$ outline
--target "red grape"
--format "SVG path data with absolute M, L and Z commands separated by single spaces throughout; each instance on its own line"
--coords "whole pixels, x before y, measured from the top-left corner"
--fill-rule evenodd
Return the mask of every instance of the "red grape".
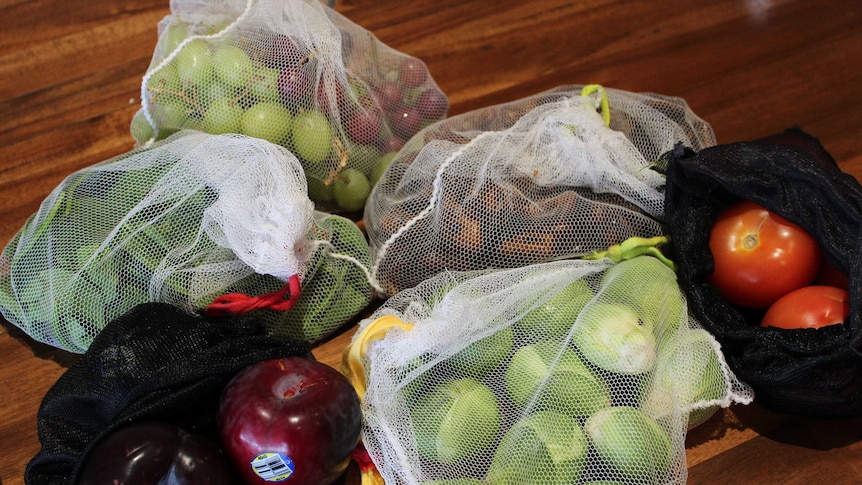
M 380 137 L 381 133 L 381 120 L 378 114 L 371 110 L 361 110 L 353 113 L 347 117 L 345 128 L 350 139 L 359 144 L 376 144 Z
M 387 82 L 377 87 L 375 91 L 381 107 L 388 111 L 398 106 L 402 103 L 404 92 L 403 88 L 397 83 L 391 82 Z
M 449 108 L 448 97 L 439 90 L 432 87 L 421 92 L 418 96 L 416 102 L 416 109 L 422 114 L 423 118 L 431 120 L 438 120 L 444 118 Z
M 400 107 L 392 111 L 389 118 L 390 123 L 390 127 L 395 134 L 405 139 L 409 139 L 421 128 L 422 118 L 420 114 L 415 108 L 405 105 L 401 105 Z
M 406 57 L 401 63 L 399 67 L 399 82 L 403 85 L 409 87 L 417 87 L 423 85 L 426 81 L 428 77 L 428 72 L 426 66 L 421 60 L 413 57 Z
M 312 91 L 312 82 L 307 71 L 298 65 L 293 65 L 281 70 L 277 82 L 278 89 L 282 99 L 292 107 L 298 105 L 303 104 L 309 98 Z

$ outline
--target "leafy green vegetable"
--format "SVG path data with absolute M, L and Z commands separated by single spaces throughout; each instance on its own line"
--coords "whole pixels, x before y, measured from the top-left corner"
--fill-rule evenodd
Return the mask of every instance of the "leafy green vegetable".
M 576 330 L 573 335 L 572 341 L 582 355 L 591 363 L 608 371 L 623 374 L 641 374 L 651 369 L 655 362 L 657 350 L 654 337 L 639 321 L 637 314 L 627 306 L 598 302 L 586 307 L 579 316 Z
M 669 434 L 652 418 L 638 408 L 626 406 L 615 406 L 603 410 L 590 416 L 585 423 L 584 429 L 598 455 L 616 470 L 629 479 L 651 483 L 664 483 L 664 479 L 674 461 L 674 449 Z
M 568 415 L 585 417 L 611 404 L 611 397 L 609 389 L 605 382 L 596 376 L 593 372 L 578 356 L 575 351 L 556 341 L 546 340 L 519 348 L 513 356 L 507 368 L 504 381 L 506 390 L 509 396 L 516 405 L 522 408 L 526 406 L 532 401 L 535 408 L 560 411 Z
M 563 413 L 552 411 L 539 411 L 522 419 L 510 428 L 501 441 L 494 455 L 487 477 L 488 482 L 493 485 L 565 485 L 577 483 L 581 477 L 586 462 L 588 447 L 587 439 L 578 421 L 573 417 Z
M 450 464 L 484 453 L 492 444 L 501 426 L 501 415 L 495 395 L 491 389 L 476 379 L 467 377 L 450 381 L 436 388 L 421 398 L 411 413 L 411 420 L 415 426 L 418 451 L 426 458 Z

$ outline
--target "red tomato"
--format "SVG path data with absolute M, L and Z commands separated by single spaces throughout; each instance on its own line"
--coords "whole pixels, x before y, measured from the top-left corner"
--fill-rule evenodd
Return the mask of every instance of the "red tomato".
M 815 285 L 801 288 L 786 294 L 769 307 L 761 322 L 762 327 L 776 327 L 786 329 L 819 328 L 824 326 L 843 323 L 849 314 L 849 293 L 845 289 L 829 286 Z
M 728 301 L 737 305 L 753 308 L 766 308 L 782 296 L 796 289 L 810 284 L 817 275 L 821 261 L 821 251 L 815 239 L 798 225 L 794 224 L 751 201 L 743 201 L 732 206 L 723 212 L 712 227 L 709 244 L 714 260 L 714 270 L 708 279 Z

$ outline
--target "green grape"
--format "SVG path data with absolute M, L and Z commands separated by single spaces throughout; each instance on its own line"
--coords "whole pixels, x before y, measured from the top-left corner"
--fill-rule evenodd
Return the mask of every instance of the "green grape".
M 185 100 L 178 96 L 169 95 L 171 96 L 159 96 L 152 106 L 151 111 L 152 118 L 158 128 L 158 135 L 159 139 L 163 138 L 185 127 L 195 127 L 196 124 L 190 116 L 191 108 Z
M 242 109 L 236 101 L 230 98 L 222 98 L 214 100 L 209 106 L 203 119 L 202 126 L 205 131 L 212 134 L 237 133 L 241 131 L 241 122 L 243 118 L 243 113 Z
M 334 201 L 333 184 L 327 184 L 323 181 L 315 177 L 308 176 L 306 177 L 308 194 L 310 199 L 315 202 L 324 204 Z
M 182 81 L 177 70 L 176 63 L 172 62 L 163 66 L 158 70 L 151 73 L 147 81 L 147 90 L 153 95 L 157 95 L 165 93 L 175 94 L 182 90 Z
M 230 98 L 236 100 L 237 96 L 237 88 L 215 79 L 213 82 L 207 83 L 205 87 L 197 93 L 199 101 L 203 107 L 206 107 L 215 101 L 224 98 Z
M 290 133 L 293 122 L 290 111 L 282 105 L 272 102 L 262 102 L 253 105 L 247 110 L 242 117 L 241 124 L 241 132 L 249 136 L 265 139 L 270 142 L 279 144 L 283 142 Z
M 177 55 L 175 59 L 179 76 L 184 82 L 203 83 L 208 82 L 211 78 L 213 73 L 212 54 L 209 46 L 203 39 L 194 39 L 185 45 Z
M 268 67 L 260 63 L 256 63 L 254 69 L 249 86 L 249 91 L 251 95 L 262 101 L 272 101 L 278 99 L 279 95 L 278 88 L 278 84 L 279 70 L 274 68 Z
M 370 169 L 373 165 L 380 155 L 379 151 L 374 145 L 356 144 L 349 147 L 347 159 L 347 167 L 357 169 L 366 174 L 370 173 Z
M 308 110 L 298 114 L 295 119 L 292 131 L 292 142 L 296 155 L 305 160 L 312 163 L 321 163 L 329 156 L 333 141 L 332 129 L 329 122 L 323 114 L 314 110 Z
M 369 181 L 360 171 L 350 168 L 345 168 L 339 175 L 332 184 L 334 197 L 339 207 L 346 211 L 358 211 L 363 209 L 367 198 L 370 193 L 371 189 Z
M 142 111 L 138 111 L 133 118 L 130 125 L 130 131 L 134 139 L 139 143 L 141 143 L 151 139 L 155 135 L 154 130 L 144 115 Z
M 249 80 L 254 69 L 253 63 L 245 51 L 238 47 L 229 45 L 225 45 L 218 48 L 212 56 L 212 63 L 216 76 L 227 84 L 234 87 L 239 87 L 245 85 Z
M 369 180 L 372 185 L 376 185 L 397 154 L 397 152 L 389 152 L 379 157 L 372 168 Z
M 170 24 L 162 34 L 161 48 L 162 54 L 165 57 L 175 50 L 176 50 L 180 43 L 187 37 L 188 33 L 186 27 L 182 24 Z

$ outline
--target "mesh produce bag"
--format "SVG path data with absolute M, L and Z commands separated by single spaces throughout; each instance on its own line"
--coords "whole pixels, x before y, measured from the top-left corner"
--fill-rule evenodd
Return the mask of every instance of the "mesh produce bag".
M 470 112 L 435 123 L 409 141 L 383 173 L 369 197 L 364 214 L 372 255 L 374 276 L 390 295 L 416 284 L 443 269 L 460 270 L 518 267 L 533 263 L 584 254 L 616 244 L 632 236 L 650 237 L 662 234 L 664 178 L 650 167 L 678 143 L 697 151 L 715 143 L 711 127 L 695 116 L 681 99 L 651 94 L 638 94 L 592 86 L 564 86 L 517 101 Z
M 284 148 L 256 138 L 185 131 L 159 142 L 76 172 L 56 187 L 3 251 L 0 278 L 0 309 L 6 318 L 36 340 L 74 352 L 82 352 L 106 323 L 139 303 L 154 301 L 171 303 L 191 313 L 205 309 L 215 313 L 238 313 L 257 309 L 273 331 L 311 342 L 331 332 L 368 303 L 372 294 L 365 275 L 369 249 L 360 230 L 351 222 L 338 216 L 314 212 L 299 162 Z
M 765 139 L 719 145 L 696 154 L 680 153 L 671 158 L 667 178 L 667 217 L 675 261 L 679 264 L 680 284 L 689 300 L 692 312 L 722 345 L 729 365 L 737 375 L 755 390 L 758 403 L 778 411 L 814 417 L 862 416 L 862 328 L 858 279 L 861 270 L 862 187 L 854 177 L 843 172 L 819 141 L 797 128 Z M 844 323 L 816 329 L 791 330 L 760 327 L 763 311 L 740 308 L 728 302 L 706 279 L 713 269 L 713 258 L 709 248 L 710 230 L 722 210 L 743 199 L 752 200 L 803 228 L 818 241 L 825 260 L 849 277 L 850 313 Z
M 294 340 L 266 335 L 264 324 L 250 316 L 235 316 L 212 318 L 194 316 L 168 304 L 149 303 L 137 306 L 109 323 L 88 349 L 57 381 L 44 396 L 37 415 L 37 422 L 41 449 L 27 464 L 24 477 L 27 485 L 70 485 L 75 483 L 88 454 L 99 439 L 131 422 L 154 421 L 169 423 L 217 442 L 216 418 L 220 393 L 231 378 L 243 368 L 263 360 L 292 356 L 313 357 L 305 345 Z
M 480 272 L 443 272 L 390 298 L 362 323 L 344 353 L 343 372 L 351 378 L 362 399 L 364 423 L 362 441 L 387 485 L 412 483 L 457 484 L 571 484 L 602 480 L 623 484 L 686 483 L 684 438 L 688 429 L 706 419 L 718 407 L 751 401 L 750 391 L 728 370 L 717 343 L 688 313 L 673 270 L 653 256 L 638 256 L 615 265 L 609 258 L 541 263 L 521 268 Z
M 133 135 L 142 142 L 154 137 L 159 139 L 181 128 L 193 128 L 212 133 L 234 132 L 260 137 L 289 148 L 300 159 L 309 179 L 310 196 L 320 207 L 348 211 L 361 211 L 370 188 L 368 178 L 381 156 L 396 150 L 423 126 L 446 116 L 449 99 L 440 91 L 421 60 L 389 48 L 368 31 L 316 0 L 225 0 L 210 2 L 175 0 L 171 2 L 172 13 L 159 24 L 159 40 L 142 86 L 142 107 L 132 124 Z

